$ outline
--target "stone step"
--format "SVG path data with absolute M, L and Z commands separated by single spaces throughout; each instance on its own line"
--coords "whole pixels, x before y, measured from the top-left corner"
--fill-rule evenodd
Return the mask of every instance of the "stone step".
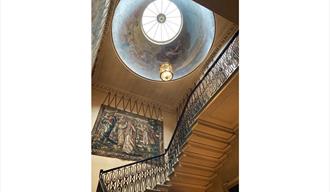
M 162 190 L 156 189 L 152 189 L 148 188 L 144 191 L 147 192 L 164 192 Z
M 168 191 L 172 186 L 171 184 L 157 184 L 156 187 L 156 189 Z

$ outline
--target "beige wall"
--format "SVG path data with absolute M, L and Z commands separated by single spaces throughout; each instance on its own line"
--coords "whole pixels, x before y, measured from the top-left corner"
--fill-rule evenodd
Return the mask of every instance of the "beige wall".
M 122 159 L 104 157 L 95 155 L 92 155 L 92 192 L 95 192 L 97 187 L 99 171 L 101 169 L 106 170 L 133 162 L 134 161 L 120 160 Z M 176 125 L 176 114 L 173 110 L 173 112 L 167 111 L 162 110 L 164 127 L 164 149 L 167 148 L 171 138 Z M 93 88 L 92 91 L 92 124 L 91 129 L 92 129 L 98 114 L 100 107 L 106 96 L 106 92 L 102 91 L 99 89 Z
M 213 183 L 214 182 L 212 189 L 209 191 L 224 192 L 228 192 L 228 190 L 223 186 L 227 184 L 233 182 L 234 183 L 238 182 L 239 172 L 239 147 L 238 140 L 239 142 L 238 136 L 232 143 L 232 147 L 230 152 L 228 154 L 228 158 L 224 161 L 224 165 L 219 169 L 217 173 L 219 175 L 214 179 Z

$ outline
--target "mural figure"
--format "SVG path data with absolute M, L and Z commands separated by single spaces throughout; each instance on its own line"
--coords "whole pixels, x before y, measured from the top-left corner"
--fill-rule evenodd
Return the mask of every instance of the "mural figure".
M 131 113 L 122 111 L 108 106 L 102 105 L 92 132 L 92 154 L 110 157 L 115 157 L 130 160 L 138 160 L 157 155 L 163 152 L 163 123 L 158 120 L 148 118 Z
M 156 138 L 155 134 L 152 129 L 148 126 L 146 125 L 141 126 L 143 127 L 142 131 L 143 133 L 143 137 L 142 142 L 145 146 L 148 152 L 151 152 L 151 145 L 155 144 L 155 140 Z
M 127 125 L 125 131 L 125 138 L 123 146 L 123 151 L 129 154 L 130 153 L 132 153 L 135 147 L 136 131 L 135 127 L 133 126 L 132 122 L 128 121 L 126 123 Z
M 117 119 L 116 121 L 116 116 L 114 115 L 109 115 L 109 116 L 103 119 L 101 123 L 102 123 L 105 129 L 103 133 L 102 132 L 101 141 L 106 142 L 113 142 L 114 144 L 114 141 L 110 139 L 110 136 L 109 138 L 111 132 L 115 126 Z

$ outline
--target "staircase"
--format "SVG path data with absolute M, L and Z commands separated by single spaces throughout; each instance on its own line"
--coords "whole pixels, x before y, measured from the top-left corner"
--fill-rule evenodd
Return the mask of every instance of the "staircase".
M 228 83 L 201 113 L 196 121 L 179 157 L 179 161 L 174 167 L 174 171 L 164 185 L 158 185 L 153 189 L 149 189 L 146 191 L 169 191 L 192 192 L 202 192 L 211 190 L 213 182 L 217 175 L 217 170 L 219 170 L 228 156 L 227 154 L 231 151 L 231 144 L 236 137 L 238 129 L 238 73 L 236 73 Z
M 100 173 L 98 191 L 102 192 L 121 191 L 129 192 L 140 191 L 151 191 L 195 192 L 214 191 L 213 185 L 218 175 L 218 171 L 223 165 L 227 157 L 231 150 L 232 142 L 237 142 L 238 122 L 238 81 L 239 77 L 238 66 L 238 33 L 236 33 L 224 50 L 212 65 L 210 65 L 199 82 L 191 93 L 178 122 L 172 138 L 169 145 L 164 154 L 105 171 L 101 170 Z

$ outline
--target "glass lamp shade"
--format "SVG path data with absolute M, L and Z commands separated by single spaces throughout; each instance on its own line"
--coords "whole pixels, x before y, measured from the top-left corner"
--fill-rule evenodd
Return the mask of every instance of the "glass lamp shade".
M 161 64 L 160 67 L 160 78 L 164 81 L 168 81 L 173 79 L 173 74 L 172 65 L 168 63 L 163 63 L 165 64 Z

